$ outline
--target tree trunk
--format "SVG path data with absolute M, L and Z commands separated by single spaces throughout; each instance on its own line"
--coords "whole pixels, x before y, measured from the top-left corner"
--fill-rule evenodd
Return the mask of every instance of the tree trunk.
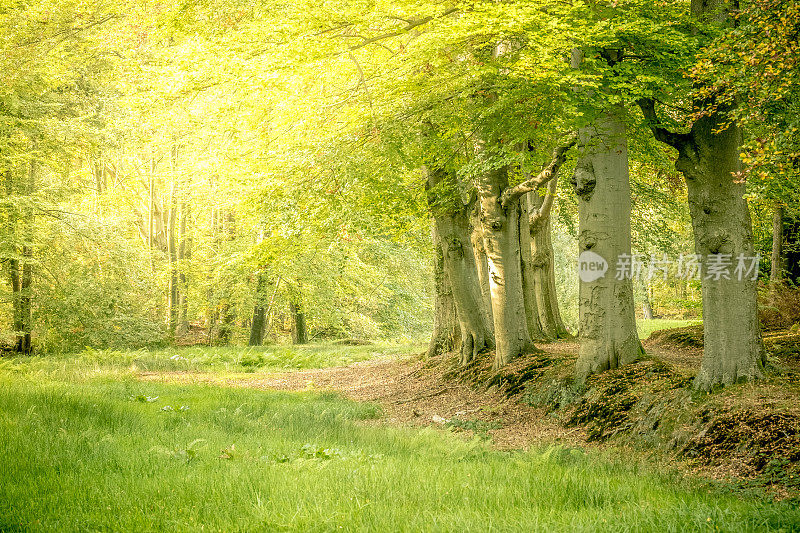
M 630 276 L 617 277 L 614 267 L 620 257 L 631 253 L 630 215 L 631 211 L 627 143 L 623 108 L 615 107 L 602 113 L 596 120 L 594 125 L 583 128 L 579 133 L 581 152 L 575 171 L 573 183 L 578 199 L 581 280 L 579 290 L 580 350 L 576 368 L 577 379 L 583 380 L 589 375 L 618 367 L 636 361 L 643 353 L 636 329 L 632 281 Z M 604 262 L 609 268 L 603 276 L 589 275 L 584 269 L 585 265 Z
M 640 100 L 639 104 L 657 140 L 670 145 L 679 150 L 676 166 L 686 180 L 689 205 L 695 241 L 695 252 L 704 260 L 706 271 L 702 281 L 702 295 L 704 326 L 704 353 L 700 370 L 694 382 L 695 388 L 706 391 L 721 386 L 762 377 L 765 352 L 757 315 L 757 276 L 745 269 L 756 264 L 749 209 L 744 196 L 746 188 L 741 176 L 741 163 L 739 157 L 741 134 L 739 127 L 729 117 L 730 106 L 722 105 L 695 121 L 689 133 L 673 133 L 659 126 L 653 100 Z M 733 5 L 725 0 L 691 0 L 691 12 L 694 17 L 721 25 L 728 23 Z M 695 108 L 705 108 L 709 102 L 695 102 Z M 727 266 L 726 275 L 719 273 Z M 717 268 L 709 273 L 709 266 Z
M 642 308 L 643 318 L 647 320 L 651 320 L 654 318 L 654 314 L 651 303 L 650 296 L 650 289 L 648 281 L 642 275 L 638 275 L 637 277 L 641 288 L 642 296 Z
M 716 135 L 713 131 L 721 127 L 720 117 L 698 119 L 691 131 L 692 143 L 686 147 L 679 156 L 676 166 L 686 177 L 690 211 L 695 239 L 695 251 L 705 259 L 706 267 L 716 261 L 736 264 L 738 257 L 755 257 L 749 209 L 744 199 L 745 185 L 734 178 L 740 170 L 739 152 L 740 132 L 734 124 Z M 739 280 L 737 275 L 715 279 L 706 272 L 702 284 L 704 328 L 704 356 L 695 384 L 696 388 L 703 390 L 761 377 L 765 354 L 757 314 L 757 281 L 746 276 Z
M 488 260 L 484 244 L 484 235 L 480 220 L 480 204 L 476 202 L 476 207 L 471 218 L 472 231 L 471 236 L 471 240 L 473 248 L 473 253 L 475 257 L 478 277 L 482 297 L 483 309 L 486 316 L 486 322 L 493 330 L 493 318 L 489 277 L 488 264 Z
M 776 284 L 782 280 L 783 276 L 782 260 L 783 256 L 783 240 L 784 236 L 783 227 L 783 207 L 779 205 L 774 206 L 773 219 L 772 242 L 770 281 Z
M 192 254 L 192 238 L 189 232 L 188 225 L 191 215 L 191 174 L 188 175 L 186 187 L 182 192 L 183 196 L 180 207 L 180 242 L 178 250 L 178 259 L 180 284 L 179 287 L 179 311 L 180 315 L 178 329 L 179 334 L 183 334 L 187 333 L 189 329 L 188 306 L 189 278 L 189 264 Z
M 426 356 L 429 358 L 454 351 L 458 347 L 460 340 L 460 332 L 453 293 L 444 264 L 444 256 L 443 247 L 434 222 L 432 226 L 432 236 L 434 247 L 434 319 L 433 330 Z
M 167 233 L 167 249 L 169 274 L 167 302 L 167 322 L 170 335 L 174 338 L 176 332 L 177 324 L 179 302 L 178 301 L 178 272 L 176 242 L 176 223 L 177 207 L 176 180 L 177 146 L 173 146 L 171 150 L 172 171 L 170 193 L 170 204 L 168 212 Z
M 524 305 L 529 335 L 532 340 L 545 340 L 549 338 L 543 332 L 538 305 L 533 264 L 530 221 L 527 201 L 524 194 L 518 201 L 520 210 L 518 235 L 520 240 L 519 244 L 520 252 L 522 284 Z
M 266 275 L 262 270 L 258 275 L 258 279 L 256 293 L 256 303 L 255 303 L 250 335 L 248 343 L 249 346 L 259 346 L 263 344 L 263 340 L 266 328 L 266 315 L 267 309 L 264 305 L 265 292 L 267 284 Z
M 521 266 L 519 227 L 520 205 L 519 198 L 504 207 L 501 201 L 504 192 L 508 187 L 508 168 L 503 167 L 484 173 L 478 185 L 481 204 L 481 219 L 488 262 L 496 347 L 495 368 L 503 366 L 521 354 L 536 350 L 529 333 L 525 307 Z
M 153 252 L 155 240 L 154 237 L 154 229 L 155 215 L 154 211 L 155 203 L 155 171 L 156 167 L 155 156 L 151 147 L 151 150 L 149 179 L 148 210 L 148 231 L 147 235 L 148 241 L 148 247 L 151 265 L 151 270 L 155 273 L 155 260 Z
M 305 316 L 299 303 L 294 302 L 290 302 L 290 309 L 292 320 L 292 343 L 296 345 L 307 344 L 308 340 L 306 326 Z
M 553 339 L 566 338 L 570 336 L 561 317 L 557 298 L 554 263 L 554 254 L 551 237 L 551 221 L 550 210 L 545 204 L 546 198 L 551 206 L 557 185 L 557 179 L 552 179 L 548 186 L 547 196 L 543 197 L 535 192 L 526 194 L 525 198 L 528 205 L 530 218 L 531 250 L 534 292 L 537 300 L 537 308 L 543 335 Z
M 494 346 L 491 326 L 488 322 L 488 315 L 484 309 L 477 268 L 472 246 L 468 212 L 470 207 L 465 205 L 458 194 L 458 188 L 453 175 L 441 169 L 429 169 L 427 186 L 428 190 L 428 201 L 433 214 L 436 232 L 441 241 L 445 272 L 451 286 L 460 332 L 461 343 L 460 350 L 460 361 L 462 365 L 468 364 L 481 352 Z

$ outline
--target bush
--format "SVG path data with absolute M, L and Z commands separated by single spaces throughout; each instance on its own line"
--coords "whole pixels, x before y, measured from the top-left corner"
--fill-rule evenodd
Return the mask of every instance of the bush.
M 759 317 L 762 327 L 767 330 L 774 329 L 784 329 L 800 322 L 800 287 L 792 286 L 785 283 L 770 283 L 761 287 L 759 291 Z

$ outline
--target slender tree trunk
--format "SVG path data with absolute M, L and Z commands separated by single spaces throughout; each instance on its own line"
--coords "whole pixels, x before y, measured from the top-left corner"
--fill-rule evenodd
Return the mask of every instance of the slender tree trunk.
M 774 283 L 780 282 L 783 277 L 783 266 L 782 268 L 784 234 L 783 229 L 783 207 L 779 205 L 774 206 L 773 218 L 772 245 L 770 281 Z
M 536 193 L 528 193 L 525 197 L 528 203 L 530 216 L 531 249 L 534 292 L 537 299 L 537 306 L 540 321 L 544 335 L 553 339 L 568 338 L 569 334 L 561 318 L 556 289 L 554 259 L 554 253 L 551 237 L 551 222 L 550 209 L 557 186 L 557 179 L 552 179 L 548 186 L 547 196 L 543 197 Z M 550 206 L 545 203 L 546 199 Z
M 156 168 L 155 155 L 151 147 L 149 182 L 148 215 L 148 232 L 147 236 L 148 240 L 148 246 L 151 263 L 151 270 L 155 273 L 155 260 L 153 252 L 155 240 L 154 237 L 154 221 L 155 215 L 154 211 L 155 203 L 155 172 Z
M 290 302 L 290 309 L 292 320 L 292 343 L 296 345 L 307 344 L 308 340 L 305 316 L 300 304 L 296 302 Z
M 428 201 L 433 214 L 436 232 L 441 240 L 445 272 L 451 287 L 460 329 L 461 346 L 460 351 L 460 361 L 463 366 L 470 363 L 478 353 L 492 347 L 493 343 L 492 329 L 488 321 L 488 315 L 484 309 L 477 268 L 471 241 L 471 231 L 469 223 L 469 206 L 464 205 L 459 195 L 455 177 L 442 169 L 428 169 Z
M 579 290 L 580 348 L 576 369 L 578 380 L 584 380 L 588 375 L 617 367 L 636 361 L 644 354 L 636 330 L 632 281 L 630 276 L 617 276 L 614 268 L 620 257 L 631 254 L 630 214 L 631 210 L 627 144 L 623 108 L 614 107 L 599 115 L 594 125 L 583 128 L 579 133 L 580 157 L 577 163 L 573 183 L 578 199 L 579 225 L 579 249 L 581 253 L 581 268 L 588 262 L 606 262 L 610 269 L 602 277 L 586 276 L 582 272 Z
M 178 328 L 179 334 L 183 334 L 187 333 L 189 329 L 188 306 L 189 280 L 189 271 L 192 252 L 192 239 L 188 226 L 191 216 L 191 173 L 187 179 L 187 185 L 182 192 L 183 197 L 180 208 L 180 242 L 178 250 L 178 254 L 179 276 L 180 280 L 179 289 L 179 311 L 180 315 Z
M 519 200 L 520 213 L 518 234 L 520 241 L 519 245 L 520 249 L 521 270 L 524 305 L 530 338 L 534 340 L 545 340 L 549 337 L 544 334 L 540 317 L 540 311 L 538 307 L 538 300 L 536 292 L 535 277 L 533 264 L 530 220 L 527 201 L 524 194 Z
M 518 198 L 503 207 L 501 200 L 504 192 L 508 187 L 508 175 L 506 166 L 485 173 L 479 183 L 479 190 L 481 205 L 481 221 L 484 234 L 484 243 L 488 260 L 496 347 L 495 368 L 499 368 L 524 353 L 536 350 L 529 333 L 525 307 L 521 264 L 519 227 L 520 203 Z
M 426 356 L 429 358 L 454 351 L 458 347 L 460 340 L 460 327 L 457 319 L 455 303 L 451 286 L 444 263 L 444 255 L 442 243 L 437 231 L 435 222 L 432 222 L 432 238 L 434 246 L 434 321 L 432 334 Z
M 174 337 L 176 332 L 177 324 L 179 302 L 178 301 L 178 272 L 176 242 L 176 224 L 177 208 L 176 177 L 177 155 L 177 146 L 173 145 L 171 149 L 172 171 L 170 193 L 170 204 L 168 213 L 167 232 L 167 244 L 169 276 L 168 289 L 167 321 L 170 334 Z
M 259 271 L 256 293 L 256 303 L 255 303 L 250 335 L 248 345 L 251 346 L 259 346 L 263 344 L 263 340 L 266 327 L 266 314 L 267 308 L 263 305 L 267 283 L 266 275 L 264 271 Z
M 654 314 L 650 298 L 650 287 L 648 281 L 641 275 L 637 276 L 639 285 L 640 285 L 642 296 L 642 308 L 643 318 L 647 320 L 651 320 L 654 318 Z

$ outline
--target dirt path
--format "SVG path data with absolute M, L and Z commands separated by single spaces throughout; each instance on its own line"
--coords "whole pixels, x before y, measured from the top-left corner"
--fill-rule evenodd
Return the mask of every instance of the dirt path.
M 581 428 L 565 429 L 547 418 L 543 410 L 521 404 L 496 392 L 476 391 L 463 384 L 442 379 L 440 370 L 427 367 L 424 362 L 411 358 L 397 359 L 380 359 L 356 363 L 345 367 L 263 374 L 236 374 L 223 376 L 207 373 L 168 372 L 164 373 L 142 373 L 141 379 L 151 381 L 190 383 L 213 383 L 225 386 L 289 391 L 314 390 L 336 391 L 353 400 L 375 402 L 382 406 L 385 415 L 381 423 L 416 426 L 443 425 L 448 419 L 473 425 L 477 422 L 498 449 L 518 449 L 540 444 L 560 443 L 567 444 L 585 444 L 585 437 Z M 472 434 L 472 430 L 466 430 L 467 437 Z

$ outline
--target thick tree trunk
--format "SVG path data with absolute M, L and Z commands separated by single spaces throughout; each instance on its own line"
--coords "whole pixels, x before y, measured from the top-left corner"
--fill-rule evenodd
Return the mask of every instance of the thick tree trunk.
M 747 189 L 741 177 L 741 163 L 739 157 L 741 134 L 739 127 L 731 122 L 725 107 L 696 120 L 689 133 L 673 133 L 659 126 L 653 100 L 640 100 L 639 104 L 657 140 L 670 145 L 679 150 L 676 166 L 686 180 L 689 205 L 695 241 L 695 251 L 704 261 L 705 272 L 702 283 L 702 295 L 704 326 L 704 356 L 694 386 L 702 391 L 742 381 L 756 379 L 762 376 L 765 353 L 757 315 L 757 279 L 749 272 L 736 268 L 755 261 L 750 213 L 744 195 Z M 719 25 L 728 24 L 731 19 L 729 10 L 737 5 L 726 0 L 691 0 L 691 14 L 696 18 Z M 697 108 L 705 108 L 709 102 L 695 102 Z
M 443 247 L 434 222 L 432 226 L 432 238 L 434 246 L 434 321 L 433 330 L 426 356 L 429 358 L 454 351 L 458 347 L 460 340 L 460 331 L 452 288 L 445 268 Z
M 783 277 L 782 258 L 783 260 L 783 241 L 784 237 L 783 226 L 783 207 L 779 205 L 774 206 L 773 219 L 772 244 L 770 281 L 774 283 L 780 282 Z
M 627 146 L 623 108 L 615 107 L 601 114 L 592 126 L 583 128 L 579 133 L 581 154 L 576 166 L 573 185 L 578 198 L 579 224 L 579 244 L 581 268 L 588 262 L 606 262 L 609 268 L 602 277 L 588 276 L 582 271 L 579 291 L 580 349 L 575 371 L 581 381 L 589 375 L 636 361 L 643 353 L 636 329 L 632 281 L 630 276 L 617 276 L 614 270 L 619 257 L 631 254 L 630 213 L 631 209 Z
M 685 145 L 679 156 L 676 166 L 686 177 L 690 211 L 695 239 L 695 250 L 705 261 L 706 272 L 702 284 L 704 328 L 704 356 L 695 384 L 696 388 L 703 390 L 761 377 L 765 352 L 758 323 L 757 280 L 746 274 L 740 280 L 734 269 L 738 264 L 738 259 L 755 257 L 749 209 L 744 199 L 745 185 L 735 179 L 741 168 L 739 159 L 740 131 L 734 124 L 718 134 L 713 131 L 722 127 L 718 117 L 698 119 L 691 131 L 692 142 Z M 727 263 L 732 271 L 728 278 L 708 274 L 709 265 Z
M 510 202 L 506 207 L 502 205 L 502 195 L 508 187 L 508 175 L 506 166 L 485 173 L 480 180 L 479 187 L 481 206 L 481 221 L 484 234 L 484 243 L 488 260 L 496 349 L 494 367 L 498 368 L 508 363 L 519 355 L 536 350 L 529 333 L 525 307 L 521 266 L 519 227 L 520 205 L 519 199 Z
M 551 221 L 550 210 L 544 204 L 547 197 L 543 197 L 535 192 L 524 195 L 529 207 L 530 218 L 531 250 L 534 292 L 537 299 L 537 308 L 539 315 L 539 320 L 544 335 L 552 339 L 566 338 L 570 336 L 561 317 L 557 297 L 555 278 L 554 255 L 551 236 Z M 548 202 L 552 202 L 558 180 L 554 179 L 548 185 Z
M 436 232 L 441 240 L 444 266 L 451 288 L 460 330 L 460 363 L 465 365 L 472 361 L 478 353 L 492 347 L 494 343 L 491 326 L 488 322 L 488 315 L 484 309 L 477 268 L 471 241 L 471 231 L 468 214 L 469 206 L 464 205 L 458 194 L 454 176 L 441 169 L 428 169 L 428 199 L 433 215 Z
M 294 302 L 290 302 L 290 309 L 292 320 L 292 343 L 296 345 L 304 344 L 308 344 L 305 316 L 300 304 Z

